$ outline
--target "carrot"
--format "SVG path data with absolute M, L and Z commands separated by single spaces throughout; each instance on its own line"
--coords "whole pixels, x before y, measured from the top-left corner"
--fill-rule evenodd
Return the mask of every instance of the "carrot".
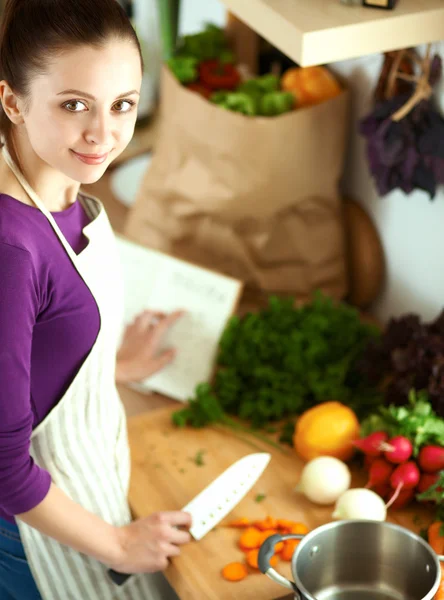
M 294 525 L 289 529 L 289 533 L 295 534 L 306 535 L 309 531 L 308 527 L 305 524 L 301 523 L 294 523 Z
M 253 549 L 255 550 L 250 550 L 246 555 L 246 561 L 249 566 L 255 569 L 258 569 L 258 559 L 259 549 Z M 270 566 L 274 567 L 278 564 L 279 558 L 277 555 L 273 555 L 270 560 L 269 562 Z
M 294 521 L 287 519 L 277 519 L 277 528 L 286 530 L 291 528 L 295 523 Z
M 238 541 L 238 546 L 245 554 L 245 560 L 246 564 L 239 562 L 233 562 L 226 565 L 222 570 L 222 574 L 225 579 L 229 581 L 240 581 L 246 577 L 251 569 L 258 570 L 258 556 L 261 545 L 267 538 L 277 533 L 293 533 L 305 535 L 310 530 L 302 523 L 286 519 L 274 519 L 270 515 L 261 520 L 251 521 L 244 517 L 235 520 L 228 524 L 228 527 L 238 528 L 243 530 Z M 281 558 L 284 560 L 290 561 L 299 540 L 288 540 L 285 542 L 279 542 L 274 549 L 274 554 L 269 562 L 270 566 L 275 567 Z
M 292 540 L 286 540 L 284 543 L 282 551 L 280 552 L 280 556 L 282 560 L 287 561 L 291 561 L 295 550 L 300 541 L 298 540 L 290 539 Z
M 252 525 L 252 522 L 248 519 L 244 517 L 237 519 L 230 522 L 227 526 L 233 528 L 243 528 L 248 527 Z
M 434 600 L 444 600 L 444 567 L 441 563 L 441 578 L 439 587 L 434 597 Z
M 269 516 L 267 516 L 264 520 L 260 521 L 254 521 L 253 526 L 263 531 L 270 530 L 276 530 L 278 525 L 276 520 Z
M 262 532 L 257 529 L 253 527 L 248 527 L 242 534 L 239 540 L 239 545 L 242 550 L 249 550 L 259 548 L 262 542 Z
M 274 567 L 278 564 L 279 560 L 278 554 L 277 556 L 276 554 L 272 556 L 269 562 L 270 566 Z
M 444 524 L 440 521 L 436 521 L 429 526 L 428 531 L 428 539 L 429 543 L 436 554 L 440 555 L 444 555 L 444 536 L 442 536 L 440 532 L 441 528 Z
M 255 569 L 258 569 L 258 559 L 259 549 L 252 549 L 254 550 L 249 550 L 246 554 L 246 561 L 248 565 Z
M 429 543 L 432 548 L 438 555 L 442 555 L 444 552 L 444 536 L 442 536 L 440 531 L 443 524 L 441 521 L 436 521 L 429 526 L 428 531 L 428 539 Z M 436 594 L 433 600 L 444 600 L 444 567 L 441 563 L 441 578 L 440 585 Z
M 270 537 L 278 532 L 275 530 L 267 530 L 269 531 L 264 531 L 262 534 L 262 540 L 261 544 L 269 537 Z M 275 553 L 279 553 L 283 548 L 284 542 L 279 542 L 275 545 L 274 549 Z
M 226 565 L 222 570 L 222 575 L 226 580 L 234 582 L 240 581 L 248 575 L 248 571 L 246 567 L 243 563 L 237 562 L 233 562 Z

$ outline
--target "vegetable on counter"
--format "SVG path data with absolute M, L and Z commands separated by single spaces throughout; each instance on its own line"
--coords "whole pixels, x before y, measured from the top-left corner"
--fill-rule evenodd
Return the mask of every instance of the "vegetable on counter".
M 430 545 L 437 555 L 444 555 L 444 526 L 442 522 L 437 521 L 430 525 L 427 531 L 427 538 Z M 442 562 L 440 562 L 441 574 L 441 579 L 439 588 L 434 597 L 434 600 L 444 600 L 444 566 Z
M 381 521 L 385 521 L 387 512 L 385 502 L 377 493 L 365 488 L 354 488 L 346 491 L 340 496 L 336 503 L 332 517 L 339 520 L 346 519 L 367 519 Z
M 437 415 L 433 409 L 426 392 L 417 392 L 410 390 L 408 404 L 397 406 L 393 405 L 387 406 L 380 406 L 376 412 L 368 416 L 361 424 L 361 434 L 365 436 L 378 431 L 385 431 L 390 437 L 403 436 L 412 443 L 413 456 L 418 457 L 421 447 L 433 445 L 440 447 L 444 446 L 444 420 Z
M 427 397 L 437 417 L 441 417 L 440 438 L 444 441 L 444 362 L 444 310 L 434 321 L 424 323 L 417 314 L 407 314 L 390 320 L 380 338 L 370 343 L 359 364 L 359 371 L 370 384 L 381 386 L 384 394 L 384 400 L 387 405 L 403 405 L 408 404 L 410 390 L 427 392 Z M 422 421 L 432 424 L 428 414 Z M 417 416 L 420 421 L 421 415 L 419 410 Z M 436 418 L 433 427 L 437 426 Z M 438 445 L 443 445 L 441 441 Z
M 433 410 L 425 392 L 417 394 L 412 390 L 409 396 L 409 404 L 405 406 L 384 406 L 361 423 L 361 432 L 365 437 L 355 442 L 355 446 L 366 454 L 365 464 L 369 472 L 367 487 L 371 488 L 388 501 L 387 507 L 402 508 L 415 499 L 426 500 L 438 484 L 440 477 L 440 473 L 444 473 L 444 422 Z
M 294 447 L 301 458 L 306 461 L 322 456 L 332 456 L 345 461 L 349 460 L 353 456 L 355 449 L 353 443 L 360 431 L 360 425 L 357 417 L 353 410 L 339 402 L 331 401 L 322 403 L 304 412 L 296 422 L 294 437 Z
M 222 575 L 226 580 L 235 582 L 240 581 L 248 575 L 248 571 L 246 566 L 242 563 L 238 562 L 233 562 L 226 565 L 222 570 Z
M 299 482 L 295 490 L 300 492 L 313 502 L 322 505 L 329 505 L 335 503 L 342 494 L 350 487 L 351 479 L 351 474 L 349 469 L 345 463 L 336 458 L 329 456 L 321 456 L 310 461 L 303 468 Z
M 286 519 L 276 519 L 268 515 L 265 519 L 252 521 L 245 517 L 240 518 L 228 523 L 228 527 L 243 530 L 240 535 L 238 542 L 238 547 L 245 553 L 245 563 L 239 562 L 233 562 L 226 565 L 222 570 L 222 576 L 229 581 L 239 581 L 244 578 L 250 573 L 258 573 L 258 565 L 257 560 L 260 547 L 267 538 L 277 533 L 285 534 L 290 533 L 305 535 L 309 532 L 308 527 L 303 523 Z M 276 566 L 279 560 L 290 561 L 300 540 L 292 539 L 276 544 L 274 551 L 274 555 L 270 561 L 270 566 Z M 235 578 L 239 575 L 239 579 Z
M 233 424 L 232 415 L 248 423 L 256 430 L 295 416 L 331 397 L 348 406 L 361 418 L 369 413 L 379 401 L 379 395 L 375 388 L 365 387 L 354 366 L 370 340 L 380 335 L 377 328 L 361 321 L 357 310 L 317 293 L 312 301 L 302 306 L 295 306 L 293 299 L 271 297 L 267 309 L 239 317 L 233 316 L 222 334 L 217 360 L 217 370 L 213 384 L 200 384 L 196 390 L 196 395 L 187 406 L 173 413 L 173 423 L 179 426 L 203 427 L 215 423 Z
M 444 470 L 441 470 L 438 474 L 438 478 L 427 490 L 416 496 L 419 501 L 426 501 L 434 503 L 435 511 L 435 521 L 444 521 Z M 442 536 L 444 536 L 444 525 L 440 531 Z

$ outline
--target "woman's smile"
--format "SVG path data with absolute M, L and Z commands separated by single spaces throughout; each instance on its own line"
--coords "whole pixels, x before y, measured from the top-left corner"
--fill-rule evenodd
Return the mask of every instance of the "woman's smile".
M 80 154 L 73 150 L 70 150 L 76 158 L 82 162 L 91 165 L 99 165 L 104 163 L 107 159 L 110 153 L 100 154 Z

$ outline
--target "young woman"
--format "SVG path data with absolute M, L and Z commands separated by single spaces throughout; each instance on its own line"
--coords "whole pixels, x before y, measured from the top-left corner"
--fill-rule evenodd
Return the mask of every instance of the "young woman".
M 113 599 L 138 600 L 164 597 L 152 574 L 165 569 L 169 558 L 178 555 L 180 545 L 189 542 L 190 515 L 180 511 L 159 513 L 131 523 L 127 499 L 130 465 L 124 411 L 115 386 L 115 378 L 125 381 L 142 380 L 172 360 L 174 351 L 158 354 L 159 340 L 180 314 L 143 313 L 121 338 L 122 298 L 114 237 L 101 202 L 78 191 L 81 184 L 94 183 L 128 144 L 133 134 L 142 75 L 142 61 L 137 37 L 117 0 L 6 0 L 0 37 L 0 131 L 3 141 L 0 164 L 0 600 L 109 600 Z M 108 569 L 137 574 L 120 588 L 108 577 Z

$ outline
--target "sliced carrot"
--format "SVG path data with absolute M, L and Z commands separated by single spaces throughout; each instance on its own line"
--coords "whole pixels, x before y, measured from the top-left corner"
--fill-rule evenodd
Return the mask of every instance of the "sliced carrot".
M 277 533 L 279 533 L 275 530 L 270 530 L 268 531 L 264 531 L 262 535 L 262 543 L 269 537 Z M 284 542 L 278 542 L 275 546 L 274 550 L 276 554 L 277 553 L 278 553 L 282 550 Z
M 300 542 L 299 540 L 295 540 L 291 539 L 292 540 L 286 540 L 283 544 L 283 548 L 280 554 L 281 559 L 285 561 L 291 561 L 295 550 L 298 545 Z
M 257 529 L 253 527 L 248 527 L 242 534 L 239 540 L 239 545 L 242 550 L 247 550 L 259 548 L 262 542 L 262 532 Z
M 252 522 L 248 519 L 244 517 L 231 521 L 227 526 L 229 527 L 236 528 L 244 528 L 248 527 L 252 525 Z
M 274 567 L 278 564 L 279 560 L 279 556 L 275 554 L 275 555 L 272 556 L 269 562 L 269 564 L 273 567 Z
M 301 523 L 294 523 L 289 530 L 289 533 L 297 534 L 306 535 L 309 531 L 308 527 L 305 524 Z
M 438 521 L 431 524 L 428 529 L 428 541 L 432 548 L 436 554 L 440 555 L 444 554 L 444 536 L 441 535 L 441 528 L 444 524 Z M 444 567 L 441 563 L 441 579 L 439 588 L 434 597 L 434 600 L 444 600 Z
M 434 597 L 434 600 L 444 600 L 444 565 L 441 564 L 441 576 L 440 585 Z
M 289 530 L 292 526 L 296 524 L 294 521 L 286 519 L 277 519 L 277 528 L 280 529 L 287 529 Z
M 276 520 L 269 516 L 268 516 L 263 520 L 259 521 L 255 521 L 253 524 L 255 527 L 263 531 L 270 530 L 276 530 L 278 525 Z
M 247 564 L 253 568 L 258 569 L 258 559 L 259 549 L 252 549 L 254 550 L 249 550 L 246 555 L 246 560 Z
M 248 575 L 248 571 L 246 567 L 243 563 L 237 562 L 233 562 L 226 565 L 222 570 L 222 575 L 226 580 L 234 582 L 240 581 Z
M 436 521 L 430 525 L 428 529 L 428 541 L 432 548 L 436 554 L 440 555 L 444 554 L 444 536 L 441 535 L 441 527 L 444 527 L 443 523 L 439 521 Z

